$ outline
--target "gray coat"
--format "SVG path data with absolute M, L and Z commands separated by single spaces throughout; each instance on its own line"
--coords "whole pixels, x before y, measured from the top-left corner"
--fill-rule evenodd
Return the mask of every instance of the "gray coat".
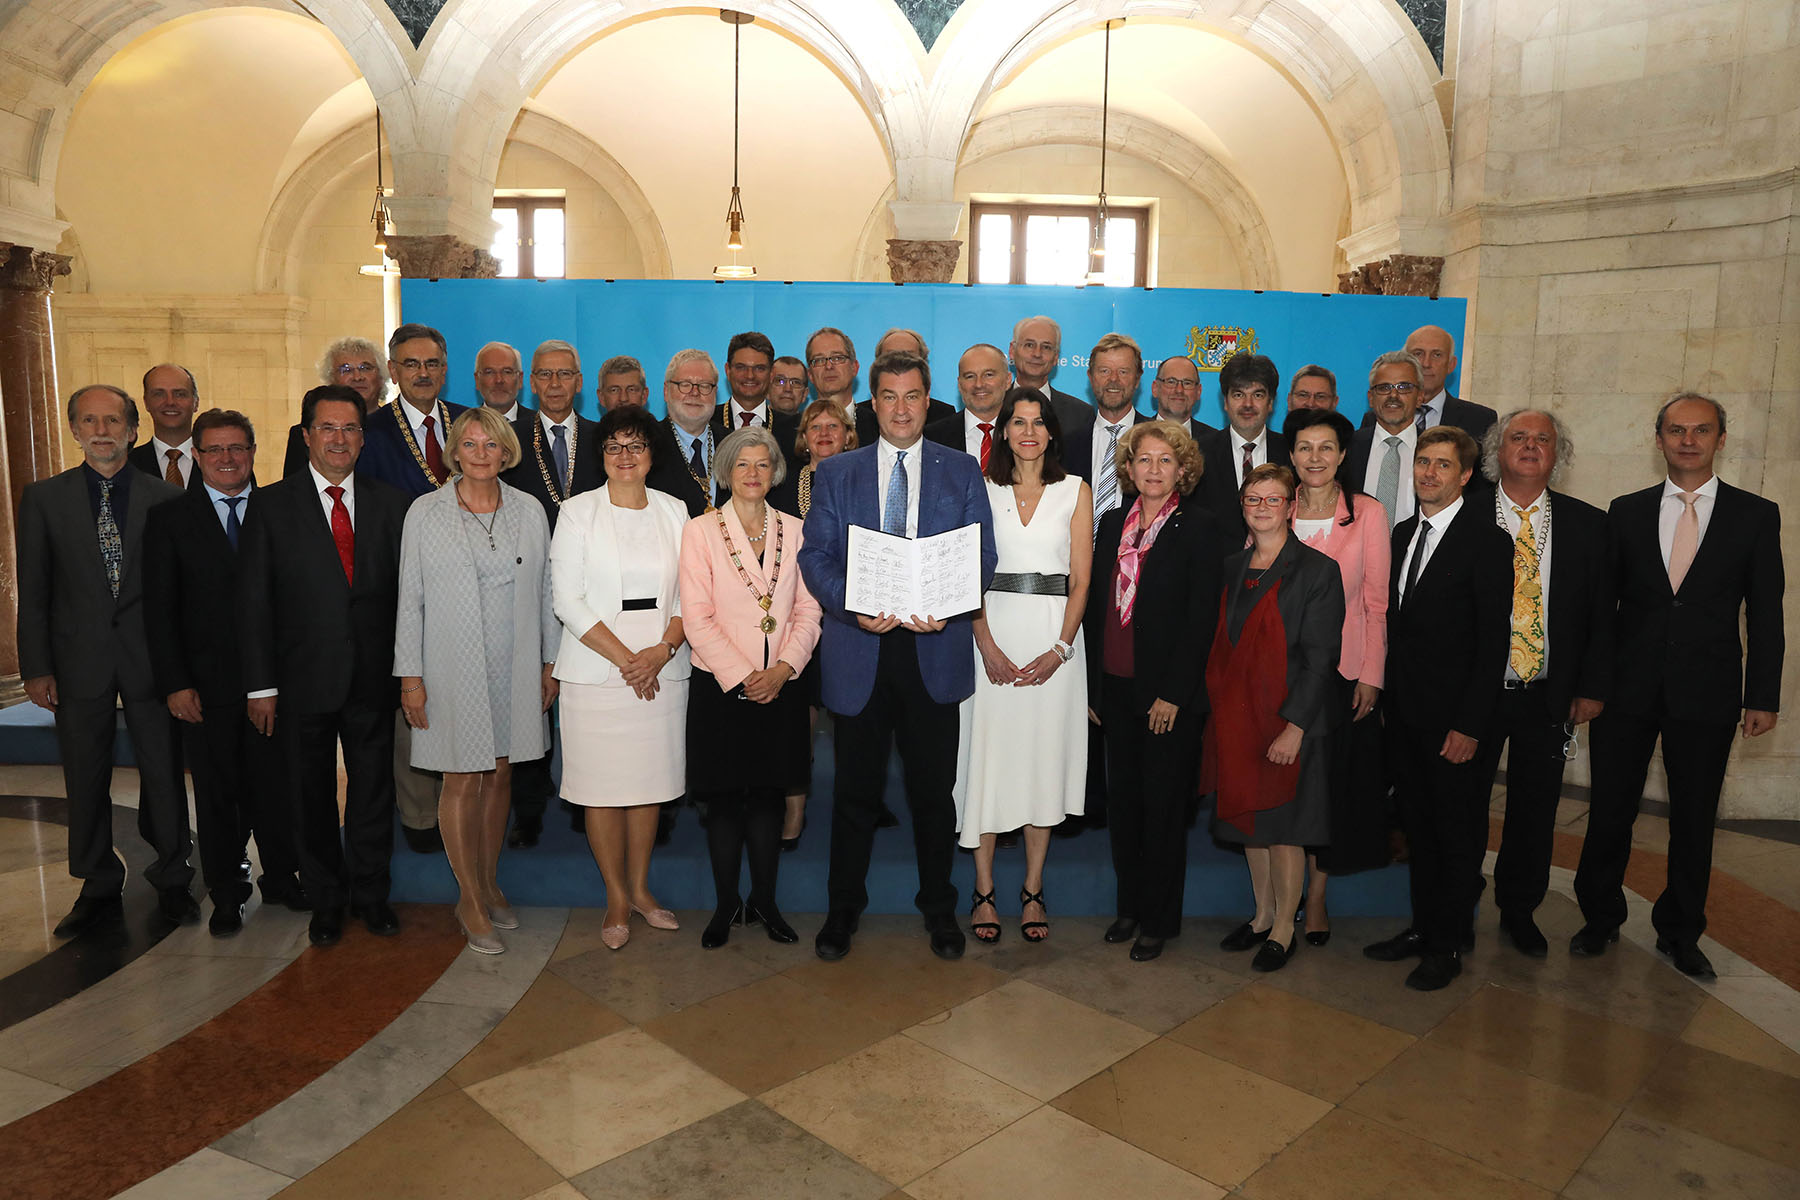
M 543 756 L 548 750 L 548 727 L 541 701 L 542 664 L 554 661 L 561 630 L 551 607 L 548 525 L 541 506 L 530 496 L 504 484 L 493 535 L 502 553 L 516 559 L 512 629 L 510 746 L 496 746 L 490 705 L 485 648 L 490 631 L 483 627 L 476 563 L 453 481 L 417 499 L 408 511 L 402 537 L 399 600 L 393 674 L 424 679 L 428 728 L 414 731 L 410 762 L 421 769 L 467 772 L 490 770 L 500 756 L 519 763 Z

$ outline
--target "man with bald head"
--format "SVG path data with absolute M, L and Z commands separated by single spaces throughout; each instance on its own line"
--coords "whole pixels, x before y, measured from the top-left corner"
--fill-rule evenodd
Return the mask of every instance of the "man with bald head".
M 496 341 L 485 344 L 476 355 L 474 374 L 475 389 L 482 403 L 510 422 L 526 419 L 535 411 L 520 401 L 524 376 L 522 359 L 518 349 L 508 344 Z
M 1048 316 L 1038 315 L 1023 319 L 1015 324 L 1009 349 L 1015 382 L 1020 386 L 1034 387 L 1048 394 L 1065 433 L 1094 424 L 1096 412 L 1094 406 L 1053 387 L 1051 379 L 1060 361 L 1061 326 Z M 1069 464 L 1066 469 L 1075 470 L 1075 465 Z
M 1498 416 L 1492 408 L 1447 394 L 1446 381 L 1458 366 L 1455 342 L 1451 334 L 1438 326 L 1428 325 L 1412 331 L 1403 347 L 1418 359 L 1421 369 L 1421 399 L 1414 418 L 1420 432 L 1442 424 L 1463 429 L 1480 443 Z
M 1197 444 L 1206 445 L 1219 432 L 1216 428 L 1195 418 L 1193 414 L 1202 391 L 1198 369 L 1192 358 L 1176 356 L 1162 360 L 1153 376 L 1151 389 L 1156 417 L 1185 427 Z
M 996 423 L 1003 400 L 1012 382 L 1004 353 L 991 344 L 981 343 L 969 348 L 959 360 L 957 384 L 964 411 L 930 423 L 925 427 L 928 440 L 972 454 L 985 470 L 996 433 Z
M 193 453 L 192 427 L 198 404 L 198 388 L 191 371 L 177 364 L 165 363 L 151 368 L 142 378 L 144 405 L 152 420 L 152 439 L 130 451 L 129 464 L 134 468 L 176 486 L 197 489 L 203 486 Z

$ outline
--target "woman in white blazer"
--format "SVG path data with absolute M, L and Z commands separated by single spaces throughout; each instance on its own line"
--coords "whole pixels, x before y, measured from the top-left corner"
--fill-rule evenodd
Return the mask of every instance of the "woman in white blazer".
M 612 410 L 600 423 L 596 438 L 605 461 L 607 484 L 571 498 L 561 508 L 551 548 L 553 604 L 563 631 L 554 674 L 561 683 L 563 746 L 562 798 L 586 808 L 586 831 L 605 883 L 607 904 L 601 939 L 615 951 L 629 940 L 629 915 L 635 911 L 654 928 L 674 930 L 679 922 L 650 893 L 647 874 L 661 804 L 685 793 L 685 717 L 690 669 L 678 602 L 679 552 L 687 512 L 680 500 L 645 487 L 657 425 L 646 409 L 634 406 Z

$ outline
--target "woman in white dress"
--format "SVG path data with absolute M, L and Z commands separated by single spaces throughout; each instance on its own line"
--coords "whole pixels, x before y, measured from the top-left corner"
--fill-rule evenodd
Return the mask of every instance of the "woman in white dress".
M 961 705 L 962 729 L 955 796 L 961 845 L 974 851 L 976 877 L 970 926 L 979 941 L 996 942 L 1001 932 L 994 896 L 993 865 L 997 834 L 1023 827 L 1027 869 L 1021 896 L 1021 935 L 1029 942 L 1043 941 L 1049 934 L 1042 879 L 1052 826 L 1084 811 L 1088 745 L 1086 667 L 1081 630 L 1091 564 L 1092 499 L 1087 483 L 1061 468 L 1061 431 L 1053 408 L 1040 390 L 1015 386 L 1003 400 L 985 473 L 998 553 L 997 571 L 972 628 L 982 664 L 974 694 Z
M 607 887 L 602 942 L 616 951 L 629 939 L 629 914 L 638 913 L 655 929 L 678 929 L 677 919 L 649 892 L 648 869 L 661 804 L 685 793 L 685 721 L 690 670 L 678 600 L 679 550 L 687 513 L 682 501 L 645 487 L 657 431 L 655 419 L 641 406 L 610 410 L 595 435 L 606 463 L 606 486 L 568 499 L 562 507 L 551 547 L 552 601 L 563 631 L 554 674 L 561 683 L 563 746 L 562 798 L 585 808 L 588 840 Z

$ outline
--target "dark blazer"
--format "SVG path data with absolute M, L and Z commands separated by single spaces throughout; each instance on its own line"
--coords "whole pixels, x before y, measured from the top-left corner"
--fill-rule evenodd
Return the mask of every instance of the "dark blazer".
M 879 429 L 872 402 L 866 400 L 855 405 L 853 415 L 859 447 L 872 446 L 879 437 Z M 959 412 L 958 408 L 932 397 L 928 403 L 925 421 L 927 427 Z
M 370 707 L 395 707 L 398 701 L 397 682 L 392 674 L 401 534 L 410 498 L 360 470 L 354 476 L 355 585 L 347 583 L 327 519 L 309 471 L 258 490 L 240 540 L 240 584 L 244 685 L 247 692 L 279 687 L 279 712 L 318 714 L 338 711 L 352 700 Z
M 598 423 L 576 415 L 571 483 L 566 493 L 555 467 L 551 439 L 544 434 L 537 410 L 522 408 L 512 426 L 521 448 L 521 461 L 501 476 L 505 483 L 536 498 L 544 508 L 550 527 L 554 531 L 561 504 L 566 498 L 597 488 L 605 482 L 604 459 L 598 434 Z
M 848 527 L 852 525 L 881 529 L 877 477 L 878 447 L 871 445 L 832 456 L 816 466 L 799 562 L 807 586 L 825 613 L 821 641 L 823 702 L 832 713 L 857 714 L 865 707 L 874 688 L 882 636 L 864 631 L 845 606 Z M 984 482 L 973 457 L 923 440 L 915 446 L 920 456 L 918 536 L 925 537 L 977 523 L 981 526 L 980 580 L 983 593 L 991 582 L 997 560 L 992 517 Z M 951 617 L 942 631 L 914 636 L 920 676 L 931 699 L 942 704 L 957 703 L 974 692 L 973 611 Z
M 1387 433 L 1374 423 L 1372 416 L 1354 433 L 1346 455 L 1343 478 L 1351 489 L 1359 494 L 1364 492 L 1368 464 L 1375 445 L 1375 439 L 1378 434 L 1385 438 Z M 1495 485 L 1484 476 L 1478 463 L 1465 487 L 1465 493 L 1473 498 L 1480 497 L 1483 504 L 1491 504 Z M 1411 462 L 1403 462 L 1401 469 L 1410 479 L 1412 467 Z M 1473 435 L 1479 441 L 1481 435 Z
M 666 418 L 657 425 L 657 436 L 652 446 L 652 463 L 646 479 L 647 486 L 673 496 L 682 501 L 691 517 L 701 515 L 712 501 L 710 482 L 704 485 L 694 479 L 669 420 Z
M 1206 666 L 1217 623 L 1222 584 L 1222 554 L 1215 520 L 1192 495 L 1183 498 L 1143 561 L 1133 613 L 1134 699 L 1143 712 L 1159 698 L 1198 715 L 1211 711 L 1204 685 Z M 1113 604 L 1118 550 L 1130 502 L 1103 515 L 1095 539 L 1092 578 L 1084 620 L 1090 696 L 1099 696 L 1107 609 Z
M 284 457 L 282 475 L 283 479 L 296 474 L 303 473 L 309 461 L 309 454 L 304 438 L 303 427 L 297 423 L 290 427 Z
M 1560 492 L 1550 491 L 1551 525 L 1549 607 L 1546 617 L 1548 668 L 1541 691 L 1549 718 L 1556 721 L 1566 720 L 1572 699 L 1579 697 L 1606 702 L 1613 697 L 1616 595 L 1611 565 L 1610 533 L 1605 514 L 1594 506 Z
M 188 688 L 197 689 L 204 707 L 243 703 L 245 696 L 239 626 L 239 553 L 231 548 L 211 497 L 204 489 L 153 509 L 145 528 L 144 594 L 146 603 L 166 625 L 149 644 L 156 694 L 163 697 Z M 241 518 L 247 522 L 265 492 L 252 487 Z
M 1229 611 L 1232 605 L 1266 603 L 1266 597 L 1279 586 L 1276 603 L 1286 634 L 1286 696 L 1279 715 L 1314 737 L 1340 727 L 1349 712 L 1336 702 L 1345 611 L 1342 572 L 1335 560 L 1290 536 L 1252 594 L 1246 595 L 1241 587 L 1253 550 L 1249 546 L 1225 557 L 1222 567 L 1223 602 Z
M 1204 502 L 1217 520 L 1224 549 L 1228 553 L 1241 549 L 1249 530 L 1243 519 L 1234 461 L 1238 456 L 1235 450 L 1235 436 L 1229 428 L 1215 431 L 1208 441 L 1200 445 L 1205 465 L 1200 486 L 1196 494 L 1203 495 Z M 1292 459 L 1284 438 L 1278 431 L 1270 427 L 1267 432 L 1266 461 L 1270 464 L 1292 467 Z
M 1785 584 L 1780 539 L 1780 512 L 1775 503 L 1720 481 L 1705 534 L 1679 592 L 1671 594 L 1657 531 L 1664 483 L 1614 499 L 1608 514 L 1618 602 L 1616 667 L 1609 707 L 1640 714 L 1664 713 L 1678 719 L 1734 723 L 1744 708 L 1778 712 L 1785 641 L 1782 606 Z M 1740 611 L 1745 638 L 1740 641 Z
M 123 552 L 119 592 L 115 599 L 107 580 L 83 467 L 79 465 L 25 487 L 17 517 L 17 640 L 21 678 L 54 676 L 60 697 L 72 699 L 96 698 L 117 691 L 131 701 L 154 698 L 144 606 L 143 535 L 149 510 L 183 495 L 182 490 L 137 471 L 130 481 L 130 495 L 121 532 Z
M 165 483 L 166 463 L 159 460 L 153 439 L 132 448 L 128 455 L 128 465 Z M 185 487 L 191 492 L 202 489 L 204 484 L 196 457 Z
M 357 475 L 374 478 L 414 498 L 436 490 L 437 486 L 416 458 L 400 426 L 401 417 L 396 407 L 407 402 L 400 398 L 380 406 L 364 418 L 364 446 L 357 463 Z M 442 406 L 447 414 L 440 438 L 447 448 L 450 426 L 467 408 L 445 402 Z
M 956 410 L 948 417 L 927 424 L 924 435 L 927 440 L 950 449 L 967 452 L 967 445 L 964 426 L 964 413 L 960 410 Z
M 1065 426 L 1063 439 L 1064 445 L 1063 461 L 1066 472 L 1080 477 L 1093 486 L 1091 457 L 1098 414 L 1091 414 L 1084 422 L 1074 427 Z M 1133 409 L 1132 425 L 1140 424 L 1155 419 L 1141 411 Z
M 1497 412 L 1490 407 L 1446 394 L 1443 419 L 1440 423 L 1463 429 L 1480 443 L 1497 418 Z M 1360 429 L 1369 429 L 1375 425 L 1373 410 L 1363 414 Z
M 1405 725 L 1424 730 L 1454 730 L 1478 740 L 1487 736 L 1510 648 L 1512 591 L 1512 539 L 1496 523 L 1490 501 L 1465 493 L 1463 505 L 1447 530 L 1432 523 L 1436 545 L 1403 606 L 1400 599 L 1406 555 L 1419 521 L 1417 515 L 1397 525 L 1392 534 L 1386 685 L 1381 699 L 1386 711 Z

